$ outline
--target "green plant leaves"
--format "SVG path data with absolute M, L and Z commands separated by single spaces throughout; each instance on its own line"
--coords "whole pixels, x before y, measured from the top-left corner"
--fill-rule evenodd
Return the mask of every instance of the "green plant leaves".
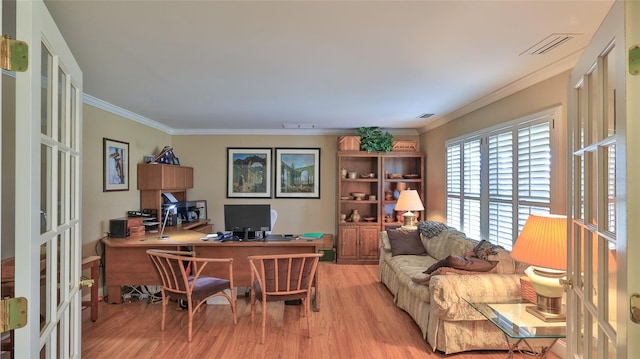
M 357 129 L 361 136 L 361 149 L 366 151 L 370 153 L 371 152 L 387 153 L 391 151 L 393 147 L 393 137 L 389 132 L 384 132 L 378 127 L 361 127 Z

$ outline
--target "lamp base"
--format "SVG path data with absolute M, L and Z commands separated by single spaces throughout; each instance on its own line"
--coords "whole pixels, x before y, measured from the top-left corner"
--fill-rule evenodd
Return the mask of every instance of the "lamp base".
M 559 322 L 566 321 L 566 314 L 562 313 L 557 314 L 544 312 L 540 310 L 535 306 L 526 306 L 526 309 L 529 313 L 546 322 Z
M 417 227 L 415 223 L 415 220 L 416 216 L 412 212 L 408 211 L 407 212 L 403 214 L 404 222 L 403 228 L 412 229 L 416 229 Z

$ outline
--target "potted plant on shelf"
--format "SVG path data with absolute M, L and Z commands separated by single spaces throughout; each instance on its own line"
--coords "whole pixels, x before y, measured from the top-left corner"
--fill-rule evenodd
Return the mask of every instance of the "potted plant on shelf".
M 370 153 L 371 152 L 387 153 L 391 151 L 393 147 L 393 137 L 389 132 L 384 132 L 378 127 L 361 127 L 357 129 L 361 136 L 361 140 L 360 145 L 361 149 Z

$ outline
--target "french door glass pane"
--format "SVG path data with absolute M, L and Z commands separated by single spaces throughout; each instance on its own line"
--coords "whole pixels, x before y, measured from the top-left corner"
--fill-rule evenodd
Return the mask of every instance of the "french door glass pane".
M 597 67 L 587 77 L 589 84 L 588 88 L 589 90 L 589 114 L 586 132 L 588 136 L 586 140 L 586 145 L 590 145 L 600 140 L 598 133 L 599 124 L 601 123 L 601 117 L 600 112 L 602 101 L 601 102 L 602 91 L 598 81 L 599 71 Z
M 66 222 L 66 210 L 65 206 L 67 202 L 66 201 L 66 179 L 68 175 L 66 169 L 67 166 L 66 161 L 66 156 L 65 152 L 59 151 L 58 154 L 58 213 L 58 226 Z
M 76 156 L 71 155 L 70 158 L 69 172 L 70 190 L 69 195 L 70 193 L 70 200 L 69 204 L 70 210 L 70 220 L 74 220 L 77 219 L 76 200 L 77 181 L 76 177 L 77 173 L 77 161 Z
M 51 320 L 52 313 L 50 313 L 48 304 L 46 299 L 51 296 L 47 295 L 48 290 L 48 286 L 50 282 L 47 278 L 51 278 L 51 274 L 48 269 L 48 265 L 47 264 L 50 259 L 48 256 L 48 248 L 52 241 L 48 241 L 40 246 L 40 287 L 39 285 L 40 293 L 39 297 L 40 299 L 40 304 L 39 306 L 40 310 L 39 317 L 41 321 L 44 319 L 44 323 L 41 322 L 41 328 L 45 327 Z
M 52 170 L 51 165 L 53 161 L 52 157 L 53 153 L 52 148 L 44 144 L 41 144 L 41 189 L 40 206 L 41 204 L 41 234 L 52 229 L 52 225 L 51 220 L 53 217 L 51 198 L 51 194 L 53 190 L 52 185 Z
M 604 148 L 606 163 L 606 168 L 607 172 L 606 177 L 606 190 L 607 194 L 606 199 L 606 214 L 607 218 L 606 223 L 606 230 L 612 233 L 616 233 L 616 161 L 615 159 L 616 145 L 614 144 Z
M 41 102 L 41 133 L 49 137 L 52 136 L 52 118 L 50 110 L 51 98 L 50 79 L 53 71 L 52 56 L 44 44 L 41 44 L 41 79 L 42 83 Z
M 66 144 L 67 131 L 66 100 L 66 84 L 67 78 L 62 68 L 58 68 L 58 84 L 57 99 L 58 109 L 57 113 L 58 131 L 58 142 Z
M 605 92 L 606 100 L 604 104 L 605 106 L 605 135 L 607 138 L 616 134 L 615 103 L 615 51 L 609 51 L 603 58 L 606 71 L 606 75 L 604 80 L 605 84 Z
M 69 120 L 70 122 L 70 133 L 69 146 L 75 150 L 79 150 L 77 142 L 78 142 L 77 135 L 78 135 L 77 130 L 77 110 L 76 108 L 77 104 L 77 100 L 76 98 L 78 93 L 76 88 L 71 83 L 70 106 Z
M 598 226 L 597 205 L 597 193 L 598 195 L 597 186 L 597 167 L 596 156 L 594 152 L 586 152 L 585 155 L 585 196 L 585 210 L 587 215 L 588 223 Z

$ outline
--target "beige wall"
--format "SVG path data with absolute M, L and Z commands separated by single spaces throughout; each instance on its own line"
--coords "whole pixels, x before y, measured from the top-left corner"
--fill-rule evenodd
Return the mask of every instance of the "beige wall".
M 420 138 L 420 149 L 426 153 L 426 181 L 427 195 L 426 202 L 427 218 L 431 220 L 446 221 L 446 156 L 445 141 L 508 121 L 522 117 L 557 106 L 561 106 L 560 118 L 555 124 L 557 131 L 554 135 L 557 139 L 552 145 L 552 213 L 565 213 L 566 178 L 565 167 L 567 154 L 566 135 L 566 109 L 569 71 L 561 74 L 502 99 L 422 134 Z
M 174 152 L 182 165 L 194 167 L 194 188 L 187 192 L 188 199 L 207 200 L 208 214 L 214 225 L 214 231 L 224 231 L 223 204 L 268 203 L 278 212 L 278 219 L 274 229 L 274 233 L 297 233 L 312 232 L 335 233 L 335 210 L 336 160 L 337 136 L 332 135 L 322 136 L 286 136 L 266 135 L 262 136 L 214 135 L 200 136 L 173 136 Z M 251 147 L 274 148 L 279 147 L 320 148 L 320 199 L 296 199 L 260 198 L 250 199 L 226 198 L 227 174 L 227 147 Z
M 142 162 L 144 155 L 158 153 L 164 145 L 171 145 L 171 136 L 165 133 L 114 114 L 86 104 L 83 107 L 82 155 L 82 224 L 83 252 L 84 256 L 96 254 L 95 246 L 101 237 L 105 236 L 109 229 L 109 219 L 125 217 L 128 210 L 138 210 L 140 201 L 139 192 L 137 188 L 137 163 Z M 103 192 L 103 137 L 129 143 L 130 154 L 129 159 L 129 191 Z
M 336 163 L 337 135 L 315 135 L 311 136 L 297 135 L 179 135 L 173 136 L 89 105 L 84 105 L 83 142 L 83 194 L 83 255 L 95 255 L 96 242 L 108 232 L 109 219 L 124 217 L 127 210 L 140 210 L 137 186 L 137 164 L 142 162 L 144 155 L 158 154 L 164 145 L 173 145 L 175 155 L 180 159 L 181 165 L 194 167 L 194 187 L 187 192 L 188 200 L 207 200 L 208 216 L 214 225 L 214 231 L 224 231 L 223 204 L 228 203 L 268 203 L 278 211 L 278 219 L 274 232 L 281 233 L 321 232 L 335 234 L 336 228 Z M 290 199 L 264 198 L 250 199 L 226 198 L 227 147 L 251 147 L 274 148 L 278 147 L 301 148 L 320 148 L 320 199 Z M 130 191 L 103 192 L 102 171 L 103 137 L 130 143 Z M 402 135 L 396 139 L 417 140 L 417 136 Z

